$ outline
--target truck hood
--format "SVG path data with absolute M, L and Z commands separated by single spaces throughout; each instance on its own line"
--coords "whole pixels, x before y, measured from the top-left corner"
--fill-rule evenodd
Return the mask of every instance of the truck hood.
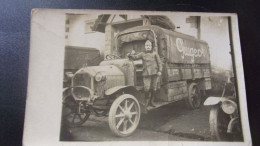
M 111 76 L 117 75 L 122 76 L 124 75 L 122 71 L 118 69 L 119 68 L 114 65 L 107 65 L 105 66 L 93 66 L 82 68 L 75 73 L 77 74 L 81 74 L 88 73 L 89 75 L 93 77 L 94 76 L 99 72 L 103 72 L 104 73 L 108 76 L 109 76 L 113 75 Z

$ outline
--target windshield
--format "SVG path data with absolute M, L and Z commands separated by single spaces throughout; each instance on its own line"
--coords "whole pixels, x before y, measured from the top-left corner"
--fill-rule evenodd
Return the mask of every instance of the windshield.
M 146 51 L 145 50 L 145 46 L 144 45 L 146 40 L 148 39 L 152 41 L 154 40 L 154 36 L 152 32 L 148 30 L 144 30 L 146 31 L 133 32 L 133 33 L 124 34 L 118 37 L 117 43 L 118 47 L 118 52 L 121 58 L 126 58 L 126 55 L 134 50 L 136 54 L 137 53 Z

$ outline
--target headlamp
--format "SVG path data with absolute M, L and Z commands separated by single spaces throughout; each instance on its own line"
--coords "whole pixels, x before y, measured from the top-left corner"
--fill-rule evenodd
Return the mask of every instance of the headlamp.
M 98 82 L 106 80 L 106 75 L 102 72 L 98 72 L 95 76 L 95 80 Z
M 233 114 L 237 108 L 237 104 L 234 102 L 230 100 L 225 100 L 227 101 L 223 101 L 221 106 L 223 111 L 227 114 Z

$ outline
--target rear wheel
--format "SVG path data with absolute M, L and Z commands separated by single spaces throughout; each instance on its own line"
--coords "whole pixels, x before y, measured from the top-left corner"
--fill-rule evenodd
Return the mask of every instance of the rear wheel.
M 125 137 L 131 135 L 136 129 L 138 125 L 140 120 L 140 116 L 141 112 L 140 111 L 140 107 L 139 103 L 134 96 L 133 96 L 129 94 L 124 94 L 120 96 L 113 102 L 113 103 L 110 109 L 109 114 L 109 126 L 111 130 L 113 133 L 114 134 L 120 137 Z
M 201 94 L 199 89 L 196 83 L 191 83 L 188 87 L 188 96 L 185 100 L 186 106 L 190 109 L 195 109 L 200 107 L 201 105 Z

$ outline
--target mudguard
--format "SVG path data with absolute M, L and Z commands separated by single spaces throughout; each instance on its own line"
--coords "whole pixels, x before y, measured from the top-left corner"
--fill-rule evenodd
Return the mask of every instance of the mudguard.
M 228 100 L 228 98 L 224 97 L 209 97 L 205 100 L 204 105 L 206 106 L 213 105 L 217 105 L 217 104 L 226 100 Z
M 237 117 L 232 119 L 231 119 L 228 125 L 227 132 L 229 133 L 233 133 L 234 129 L 234 128 L 238 123 L 239 125 L 239 118 Z
M 120 90 L 125 89 L 130 87 L 132 86 L 118 86 L 111 88 L 105 91 L 105 95 L 109 95 L 107 96 L 111 95 L 116 92 Z
M 69 96 L 71 95 L 71 92 L 68 91 L 72 88 L 68 87 L 65 87 L 67 88 L 63 88 L 63 100 L 64 100 Z
M 108 89 L 105 91 L 105 95 L 109 96 L 117 92 L 122 92 L 124 93 L 133 95 L 140 103 L 141 98 L 140 100 L 141 95 L 140 95 L 141 93 L 132 86 L 118 86 Z
M 124 92 L 126 94 L 130 94 L 134 96 L 138 101 L 140 105 L 141 109 L 142 114 L 143 113 L 147 113 L 146 107 L 145 105 L 145 101 L 142 97 L 144 96 L 141 96 L 141 94 L 137 89 L 132 86 L 117 86 L 112 88 L 111 88 L 105 91 L 105 95 L 107 95 L 108 96 L 113 94 L 117 92 Z

